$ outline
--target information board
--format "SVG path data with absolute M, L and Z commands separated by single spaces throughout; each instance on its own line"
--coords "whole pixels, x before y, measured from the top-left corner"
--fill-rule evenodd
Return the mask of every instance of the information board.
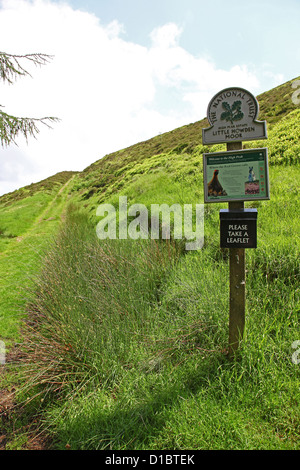
M 256 149 L 250 149 L 203 154 L 203 160 L 204 182 L 204 202 L 211 203 L 217 203 L 235 201 L 259 200 L 270 199 L 269 192 L 268 157 L 267 148 L 260 148 Z

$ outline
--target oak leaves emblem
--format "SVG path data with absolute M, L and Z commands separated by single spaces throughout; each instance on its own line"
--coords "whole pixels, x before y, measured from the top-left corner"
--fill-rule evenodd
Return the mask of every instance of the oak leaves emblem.
M 225 110 L 221 115 L 221 120 L 223 120 L 230 121 L 232 125 L 234 121 L 238 121 L 242 119 L 244 115 L 244 114 L 241 110 L 241 101 L 235 101 L 232 105 L 231 107 L 228 102 L 224 102 L 223 101 L 222 106 Z

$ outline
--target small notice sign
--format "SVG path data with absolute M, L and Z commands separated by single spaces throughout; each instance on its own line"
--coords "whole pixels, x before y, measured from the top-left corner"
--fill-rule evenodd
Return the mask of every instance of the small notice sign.
M 202 129 L 202 134 L 203 144 L 227 143 L 239 141 L 258 140 L 267 139 L 266 121 L 257 121 L 259 110 L 258 102 L 255 97 L 247 90 L 240 88 L 227 88 L 216 94 L 211 100 L 208 106 L 207 113 L 207 117 L 211 127 Z
M 270 199 L 269 192 L 268 159 L 267 148 L 260 148 L 258 149 L 252 149 L 222 152 L 203 154 L 203 160 L 204 182 L 204 201 L 210 203 L 218 203 L 222 202 L 256 200 Z
M 220 246 L 224 248 L 257 248 L 257 209 L 247 209 L 236 211 L 231 211 L 227 209 L 220 209 Z

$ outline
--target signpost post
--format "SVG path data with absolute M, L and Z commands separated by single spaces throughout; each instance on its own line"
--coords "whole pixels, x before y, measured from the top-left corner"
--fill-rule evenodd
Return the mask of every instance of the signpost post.
M 220 210 L 220 241 L 221 247 L 229 247 L 229 278 L 230 282 L 229 305 L 229 345 L 228 354 L 230 358 L 234 358 L 244 334 L 245 320 L 245 288 L 246 284 L 245 267 L 245 248 L 256 248 L 257 239 L 256 230 L 257 210 L 244 208 L 244 201 L 269 199 L 267 148 L 243 150 L 242 140 L 258 140 L 267 138 L 266 121 L 257 121 L 259 107 L 256 98 L 249 92 L 241 88 L 228 88 L 221 91 L 212 98 L 208 106 L 207 115 L 211 127 L 202 130 L 203 144 L 227 143 L 227 152 L 203 154 L 204 189 L 204 201 L 208 203 L 217 203 L 228 202 L 228 210 Z

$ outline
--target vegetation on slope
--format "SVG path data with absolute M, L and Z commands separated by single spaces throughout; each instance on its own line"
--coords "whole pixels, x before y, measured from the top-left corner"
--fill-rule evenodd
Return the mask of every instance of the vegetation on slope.
M 19 189 L 1 196 L 0 197 L 0 205 L 4 207 L 8 204 L 15 202 L 26 197 L 34 196 L 38 192 L 50 192 L 54 189 L 58 190 L 65 183 L 78 172 L 72 171 L 63 171 L 65 172 L 60 172 L 39 182 L 30 184 Z
M 36 296 L 29 309 L 30 324 L 25 348 L 31 366 L 26 370 L 26 387 L 35 389 L 47 404 L 44 416 L 57 448 L 94 449 L 299 449 L 299 368 L 292 360 L 292 344 L 298 338 L 300 306 L 300 277 L 299 250 L 300 246 L 299 229 L 297 201 L 289 190 L 291 169 L 274 167 L 271 171 L 272 205 L 267 201 L 259 202 L 259 247 L 247 252 L 247 306 L 246 335 L 239 359 L 235 364 L 226 359 L 228 318 L 228 256 L 219 249 L 218 222 L 218 208 L 211 208 L 206 218 L 207 236 L 203 250 L 182 255 L 175 243 L 149 240 L 131 241 L 106 240 L 100 243 L 86 214 L 74 210 L 69 212 L 66 223 L 46 257 L 43 271 L 36 286 Z M 281 217 L 273 216 L 281 212 L 284 199 L 287 208 Z M 293 167 L 294 177 L 300 177 L 299 167 Z
M 24 317 L 24 312 L 28 294 L 26 288 L 33 282 L 34 276 L 39 270 L 42 256 L 50 241 L 57 231 L 68 199 L 70 180 L 65 178 L 56 180 L 52 176 L 48 191 L 41 190 L 45 183 L 36 186 L 40 189 L 31 195 L 23 198 L 14 200 L 11 193 L 9 200 L 5 199 L 5 203 L 0 206 L 0 281 L 0 338 L 9 346 L 11 341 L 19 339 L 20 320 Z
M 299 77 L 287 82 L 273 89 L 263 93 L 258 96 L 257 99 L 259 103 L 260 112 L 259 117 L 260 120 L 266 120 L 270 126 L 278 122 L 284 117 L 299 107 L 294 101 L 293 99 L 293 95 L 295 92 L 295 88 L 293 88 L 293 83 L 299 81 Z M 299 88 L 298 84 L 296 88 Z
M 205 242 L 203 250 L 187 253 L 175 241 L 149 240 L 98 240 L 96 236 L 96 208 L 102 201 L 117 205 L 119 195 L 127 195 L 129 204 L 139 201 L 148 207 L 152 203 L 198 203 L 203 201 L 202 152 L 224 149 L 224 146 L 202 147 L 201 128 L 204 121 L 187 126 L 107 156 L 75 176 L 66 189 L 61 208 L 66 206 L 69 188 L 72 192 L 65 222 L 45 255 L 38 263 L 42 270 L 28 291 L 27 320 L 22 343 L 23 375 L 17 395 L 18 403 L 26 403 L 27 416 L 43 416 L 43 427 L 52 437 L 52 449 L 299 449 L 299 365 L 292 361 L 293 343 L 299 339 L 300 292 L 299 239 L 299 145 L 299 110 L 290 105 L 277 112 L 273 96 L 292 95 L 293 89 L 287 84 L 260 99 L 261 110 L 273 116 L 267 141 L 250 143 L 246 146 L 265 146 L 269 147 L 271 201 L 248 202 L 248 207 L 258 207 L 258 249 L 247 251 L 247 303 L 246 334 L 238 360 L 232 363 L 226 358 L 228 318 L 228 252 L 219 248 L 219 204 L 205 207 Z M 30 260 L 32 253 L 27 248 L 26 273 L 31 272 Z M 22 436 L 6 448 L 22 446 Z M 25 252 L 16 252 L 16 259 L 24 260 Z
M 202 146 L 202 127 L 209 127 L 208 120 L 203 120 L 155 137 L 122 150 L 108 155 L 88 167 L 76 177 L 73 189 L 75 198 L 88 208 L 95 210 L 96 205 L 102 202 L 144 174 L 155 174 L 163 169 L 168 174 L 172 174 L 176 180 L 193 176 L 198 177 L 202 168 L 202 157 L 203 153 L 226 150 L 226 145 Z M 299 140 L 300 130 L 299 107 L 293 103 L 292 96 L 295 91 L 292 87 L 293 80 L 259 96 L 260 114 L 258 119 L 266 119 L 268 127 L 268 140 L 257 142 L 246 143 L 244 147 L 251 147 L 268 146 L 270 164 L 287 164 L 298 161 L 299 155 Z

